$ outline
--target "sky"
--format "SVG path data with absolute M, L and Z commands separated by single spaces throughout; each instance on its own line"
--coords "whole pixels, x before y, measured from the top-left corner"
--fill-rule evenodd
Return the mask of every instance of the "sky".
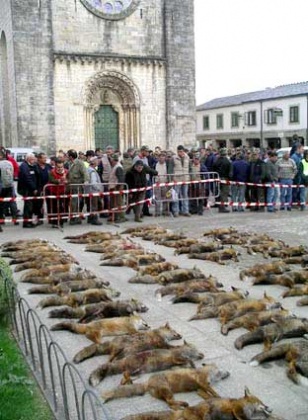
M 195 8 L 195 38 L 196 60 L 196 95 L 197 105 L 201 104 L 215 98 L 245 93 L 286 84 L 308 81 L 308 0 L 194 0 Z

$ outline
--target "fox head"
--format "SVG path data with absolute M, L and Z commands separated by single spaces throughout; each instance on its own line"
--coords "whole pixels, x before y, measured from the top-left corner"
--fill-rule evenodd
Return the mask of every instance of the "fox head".
M 214 364 L 203 364 L 203 366 L 197 371 L 200 371 L 202 378 L 204 375 L 204 380 L 208 382 L 209 382 L 210 385 L 215 383 L 228 377 L 231 374 L 227 371 L 221 370 Z
M 176 340 L 180 340 L 182 337 L 183 336 L 170 327 L 169 323 L 168 322 L 163 326 L 158 328 L 158 331 L 161 336 L 167 341 Z
M 133 323 L 137 331 L 138 330 L 146 330 L 150 329 L 150 327 L 146 322 L 145 320 L 144 320 L 138 315 L 134 312 L 134 315 L 131 315 L 131 320 Z
M 264 294 L 263 301 L 264 301 L 266 305 L 266 309 L 269 310 L 279 308 L 281 308 L 281 303 L 277 301 L 272 297 L 267 295 L 265 291 Z
M 264 419 L 268 418 L 271 414 L 272 410 L 268 407 L 259 399 L 255 396 L 251 394 L 248 388 L 246 386 L 245 390 L 245 394 L 244 398 L 245 402 L 243 406 L 243 411 L 245 415 L 245 417 L 249 420 L 260 419 Z
M 131 299 L 131 300 L 128 305 L 128 310 L 133 313 L 134 311 L 139 312 L 147 312 L 149 308 L 142 303 L 135 299 Z

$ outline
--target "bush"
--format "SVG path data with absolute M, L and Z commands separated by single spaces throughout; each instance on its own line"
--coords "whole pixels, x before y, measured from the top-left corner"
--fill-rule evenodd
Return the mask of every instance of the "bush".
M 11 284 L 13 284 L 13 277 L 12 272 L 9 265 L 1 258 L 0 259 L 0 324 L 4 325 L 7 324 L 9 317 L 9 302 L 6 290 L 6 285 Z

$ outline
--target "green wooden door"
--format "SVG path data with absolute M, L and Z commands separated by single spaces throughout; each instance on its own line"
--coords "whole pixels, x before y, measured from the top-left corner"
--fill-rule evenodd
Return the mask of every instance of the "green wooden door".
M 95 114 L 95 147 L 105 149 L 109 145 L 113 146 L 115 149 L 119 149 L 119 128 L 118 113 L 114 110 L 112 106 L 108 105 L 103 105 Z

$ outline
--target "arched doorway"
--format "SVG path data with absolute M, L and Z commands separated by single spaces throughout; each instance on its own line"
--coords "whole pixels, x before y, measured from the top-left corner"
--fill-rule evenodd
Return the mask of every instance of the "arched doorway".
M 85 135 L 87 148 L 92 148 L 100 147 L 104 149 L 107 145 L 111 145 L 122 152 L 131 146 L 136 148 L 140 146 L 140 104 L 139 93 L 133 82 L 126 76 L 121 73 L 114 71 L 103 71 L 96 74 L 87 81 L 83 94 L 83 98 L 85 121 Z
M 109 144 L 116 150 L 120 148 L 119 141 L 119 119 L 118 112 L 114 110 L 111 105 L 101 105 L 94 115 L 94 128 L 95 148 L 100 148 L 104 150 Z

